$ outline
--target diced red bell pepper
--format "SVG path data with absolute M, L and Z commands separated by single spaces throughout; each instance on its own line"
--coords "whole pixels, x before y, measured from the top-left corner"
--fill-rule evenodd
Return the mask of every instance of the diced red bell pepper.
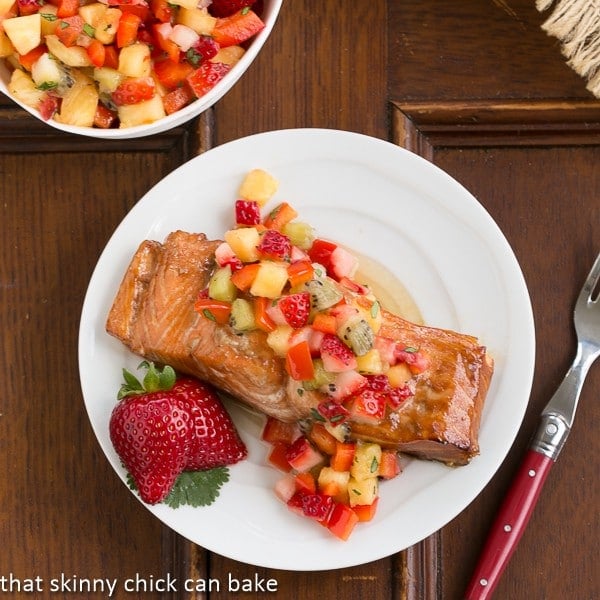
M 119 60 L 118 55 L 118 51 L 115 46 L 111 44 L 105 46 L 105 58 L 103 66 L 115 69 L 118 69 Z
M 111 128 L 115 124 L 117 117 L 117 113 L 109 109 L 104 105 L 99 103 L 97 106 L 94 118 L 94 126 L 99 128 L 106 129 Z
M 223 63 L 214 63 L 209 61 L 202 64 L 187 77 L 187 81 L 198 98 L 203 96 L 209 91 L 229 72 L 231 67 Z
M 295 287 L 313 278 L 314 273 L 314 269 L 310 260 L 306 259 L 307 260 L 299 260 L 290 264 L 287 270 L 288 274 L 288 278 L 291 286 Z
M 335 503 L 327 522 L 327 527 L 333 534 L 344 541 L 348 539 L 359 519 L 359 518 L 352 508 L 342 503 Z
M 308 253 L 312 261 L 320 264 L 330 273 L 332 269 L 331 256 L 332 252 L 338 247 L 335 243 L 321 239 L 315 239 L 311 247 L 308 251 Z
M 337 440 L 326 428 L 322 423 L 315 422 L 311 428 L 308 436 L 312 443 L 322 452 L 328 455 L 332 455 L 335 453 Z
M 58 0 L 57 4 L 56 4 L 58 8 L 57 13 L 57 18 L 63 18 L 77 15 L 79 10 L 79 0 Z
M 378 504 L 379 497 L 376 497 L 372 504 L 368 505 L 356 505 L 352 507 L 352 509 L 358 517 L 359 522 L 366 522 L 371 521 L 374 517 L 376 513 Z
M 267 460 L 275 467 L 279 469 L 284 472 L 288 472 L 292 470 L 292 468 L 287 459 L 287 453 L 289 446 L 282 442 L 275 442 L 272 447 L 268 455 Z
M 35 48 L 23 55 L 18 55 L 18 61 L 26 70 L 31 71 L 33 65 L 42 55 L 48 51 L 44 43 Z
M 271 304 L 271 300 L 264 297 L 255 297 L 254 302 L 255 322 L 258 328 L 268 333 L 275 330 L 277 326 L 268 313 L 267 310 Z
M 223 47 L 241 44 L 255 35 L 265 27 L 265 24 L 255 12 L 250 9 L 245 8 L 227 17 L 217 19 L 212 34 L 213 38 Z
M 172 22 L 173 18 L 173 9 L 167 0 L 150 0 L 150 7 L 151 11 L 158 21 L 164 23 L 168 23 Z
M 114 4 L 111 2 L 108 3 L 112 6 L 119 9 L 124 13 L 131 13 L 137 15 L 141 20 L 143 22 L 147 21 L 150 15 L 150 7 L 145 3 L 133 3 L 119 2 Z
M 308 471 L 317 465 L 322 462 L 323 458 L 322 454 L 316 450 L 305 436 L 299 436 L 289 447 L 286 453 L 287 459 L 292 468 L 299 472 L 303 472 Z
M 195 100 L 195 97 L 188 86 L 182 86 L 169 91 L 163 98 L 163 104 L 166 114 L 172 114 L 177 111 L 188 105 L 191 101 Z
M 141 19 L 137 14 L 131 13 L 123 13 L 118 24 L 116 38 L 116 44 L 118 48 L 122 48 L 131 45 L 137 40 L 138 30 L 141 23 Z
M 231 303 L 223 301 L 220 301 L 209 298 L 198 298 L 195 303 L 194 309 L 206 318 L 220 324 L 224 324 L 228 323 L 231 312 Z
M 294 422 L 284 422 L 272 417 L 268 417 L 261 434 L 261 438 L 262 440 L 272 444 L 279 442 L 289 445 L 301 434 L 298 425 Z
M 256 277 L 257 274 L 260 268 L 260 263 L 250 263 L 237 270 L 232 274 L 231 279 L 232 283 L 241 291 L 245 291 L 249 290 Z
M 312 359 L 310 348 L 308 342 L 304 340 L 293 346 L 289 349 L 286 355 L 286 360 L 285 367 L 287 372 L 293 380 L 302 381 L 310 380 L 314 378 L 314 365 Z
M 312 326 L 315 330 L 330 334 L 336 334 L 337 328 L 337 324 L 336 317 L 333 315 L 325 313 L 317 313 L 313 320 Z
M 336 439 L 336 444 L 335 451 L 331 458 L 330 465 L 334 470 L 342 472 L 350 470 L 355 455 L 356 445 L 354 442 L 341 442 Z
M 397 453 L 391 450 L 383 450 L 379 464 L 378 476 L 387 479 L 391 479 L 400 474 L 401 470 L 398 458 Z
M 170 90 L 175 88 L 185 81 L 186 77 L 194 70 L 192 66 L 184 62 L 175 62 L 167 58 L 167 59 L 156 61 L 154 64 L 154 71 L 160 83 Z
M 295 219 L 298 215 L 297 211 L 287 202 L 282 202 L 267 214 L 264 220 L 264 224 L 267 228 L 281 230 L 284 225 Z
M 106 57 L 106 47 L 98 40 L 92 38 L 86 50 L 89 57 L 92 63 L 96 67 L 100 67 L 104 66 L 105 61 Z
M 70 47 L 76 44 L 79 37 L 83 32 L 84 25 L 85 23 L 82 17 L 78 15 L 67 17 L 59 20 L 55 29 L 55 33 L 58 38 L 65 46 Z
M 172 62 L 177 63 L 179 62 L 181 53 L 178 45 L 168 37 L 167 33 L 164 32 L 165 28 L 170 31 L 169 25 L 167 24 L 160 23 L 152 25 L 153 32 L 155 36 L 158 47 Z
M 316 482 L 314 476 L 309 472 L 305 472 L 301 473 L 298 473 L 295 477 L 296 490 L 300 492 L 307 493 L 316 493 Z

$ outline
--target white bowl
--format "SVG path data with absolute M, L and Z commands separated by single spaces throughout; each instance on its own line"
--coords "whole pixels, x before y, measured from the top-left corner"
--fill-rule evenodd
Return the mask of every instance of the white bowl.
M 223 78 L 206 94 L 182 109 L 153 123 L 118 129 L 105 129 L 61 124 L 53 119 L 44 120 L 38 111 L 24 104 L 11 96 L 7 88 L 11 72 L 4 61 L 0 59 L 0 91 L 32 115 L 56 129 L 67 132 L 96 138 L 113 139 L 123 139 L 143 137 L 160 133 L 178 126 L 199 115 L 213 105 L 228 92 L 248 68 L 256 57 L 269 36 L 277 19 L 283 0 L 265 0 L 261 16 L 265 26 L 251 41 L 242 57 Z

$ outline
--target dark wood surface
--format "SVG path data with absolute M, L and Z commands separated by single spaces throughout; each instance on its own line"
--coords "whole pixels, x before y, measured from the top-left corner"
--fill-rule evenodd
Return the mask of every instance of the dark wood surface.
M 0 96 L 0 356 L 2 387 L 0 398 L 0 578 L 43 579 L 47 586 L 37 597 L 104 597 L 100 595 L 50 593 L 48 581 L 62 577 L 118 579 L 176 577 L 227 581 L 227 577 L 277 579 L 277 593 L 116 593 L 115 598 L 351 598 L 460 600 L 490 524 L 537 423 L 537 417 L 571 363 L 575 340 L 570 316 L 575 296 L 600 246 L 600 103 L 586 92 L 584 82 L 565 65 L 556 43 L 539 29 L 543 19 L 530 0 L 439 3 L 433 0 L 348 3 L 341 0 L 294 2 L 287 0 L 270 40 L 248 72 L 216 106 L 195 122 L 154 138 L 120 142 L 98 142 L 53 132 Z M 135 202 L 162 177 L 200 151 L 249 134 L 288 127 L 326 127 L 355 131 L 386 139 L 421 154 L 450 173 L 477 197 L 504 231 L 522 267 L 530 291 L 537 332 L 536 366 L 530 403 L 520 431 L 505 462 L 479 497 L 446 527 L 413 548 L 374 563 L 340 571 L 303 573 L 256 569 L 204 551 L 161 525 L 125 488 L 109 466 L 88 423 L 78 380 L 77 347 L 78 323 L 85 290 L 95 264 L 112 231 Z M 527 530 L 497 590 L 496 599 L 591 600 L 600 597 L 597 552 L 599 534 L 598 437 L 600 370 L 597 365 L 588 376 L 571 436 L 552 472 Z

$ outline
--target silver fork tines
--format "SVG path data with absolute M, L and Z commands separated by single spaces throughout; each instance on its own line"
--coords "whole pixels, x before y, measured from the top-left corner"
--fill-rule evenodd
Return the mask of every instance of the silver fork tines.
M 577 299 L 574 311 L 574 323 L 577 336 L 577 350 L 575 358 L 564 379 L 543 411 L 540 425 L 532 442 L 531 447 L 554 460 L 558 457 L 571 429 L 584 380 L 591 365 L 600 354 L 600 302 L 598 296 L 598 288 L 600 284 L 600 255 L 598 255 Z

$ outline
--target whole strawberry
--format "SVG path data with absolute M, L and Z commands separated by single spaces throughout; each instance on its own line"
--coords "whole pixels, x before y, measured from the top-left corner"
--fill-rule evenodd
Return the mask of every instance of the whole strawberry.
M 214 17 L 227 17 L 240 10 L 255 4 L 256 0 L 213 0 L 209 7 L 209 10 Z
M 110 438 L 118 455 L 133 479 L 143 501 L 149 504 L 155 504 L 164 500 L 170 493 L 180 475 L 186 471 L 201 471 L 233 464 L 246 457 L 247 451 L 235 428 L 234 424 L 211 387 L 191 378 L 177 378 L 172 368 L 167 366 L 161 371 L 151 363 L 143 362 L 141 366 L 148 369 L 142 383 L 127 370 L 123 370 L 125 382 L 118 393 L 119 401 L 111 415 L 109 426 Z

